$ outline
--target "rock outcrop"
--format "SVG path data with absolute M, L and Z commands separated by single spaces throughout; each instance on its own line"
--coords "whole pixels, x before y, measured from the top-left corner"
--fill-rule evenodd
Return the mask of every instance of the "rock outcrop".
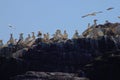
M 90 80 L 87 78 L 83 77 L 79 78 L 81 77 L 77 77 L 77 75 L 72 73 L 68 73 L 56 72 L 37 72 L 33 71 L 29 71 L 27 72 L 23 75 L 17 75 L 17 76 L 10 78 L 13 80 Z
M 109 80 L 116 80 L 120 75 L 119 76 L 120 68 L 119 70 L 120 64 L 120 38 L 119 29 L 120 23 L 106 23 L 102 25 L 90 26 L 84 33 L 83 31 L 83 35 L 80 39 L 78 34 L 77 38 L 78 37 L 77 39 L 68 39 L 62 40 L 61 38 L 59 42 L 59 38 L 58 40 L 52 39 L 44 41 L 41 37 L 35 40 L 29 47 L 25 45 L 19 44 L 14 45 L 6 47 L 0 48 L 0 78 L 4 80 L 6 79 L 7 80 L 11 79 L 16 80 L 27 80 L 32 79 L 32 80 L 36 79 L 43 80 L 53 80 L 51 79 L 58 80 L 65 80 L 63 79 L 72 80 L 85 80 L 80 78 L 82 77 L 86 77 L 90 79 L 91 80 L 104 80 L 102 79 Z M 33 72 L 28 72 L 31 71 Z

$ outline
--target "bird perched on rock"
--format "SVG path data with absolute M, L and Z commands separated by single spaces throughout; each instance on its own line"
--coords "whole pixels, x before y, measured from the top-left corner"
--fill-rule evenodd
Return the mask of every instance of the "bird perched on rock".
M 57 29 L 59 30 L 56 30 L 55 36 L 57 40 L 58 40 L 62 39 L 62 35 L 61 30 Z
M 42 34 L 41 31 L 38 31 L 37 37 L 40 38 L 42 38 Z
M 97 21 L 99 20 L 95 19 L 94 20 L 94 25 L 92 26 L 96 27 L 97 25 Z
M 23 37 L 23 33 L 20 33 L 19 39 L 23 40 L 24 38 Z
M 7 45 L 10 45 L 8 44 L 13 45 L 14 45 L 14 41 L 13 34 L 11 32 L 9 41 L 7 41 Z
M 79 38 L 79 34 L 77 30 L 75 30 L 75 32 L 72 38 L 73 39 L 78 39 Z
M 31 40 L 32 42 L 32 38 L 29 33 L 25 40 L 25 42 L 24 40 L 25 44 L 28 44 Z
M 50 37 L 50 34 L 48 33 L 46 35 L 48 41 Z
M 31 36 L 29 43 L 25 46 L 30 47 L 35 43 L 36 37 L 34 32 L 32 32 L 32 38 Z
M 87 14 L 81 17 L 84 18 L 88 16 L 96 16 L 96 14 L 103 13 L 102 11 L 98 11 L 100 12 L 95 12 L 88 14 Z
M 88 23 L 88 28 L 90 28 L 90 23 Z
M 112 7 L 108 7 L 110 8 L 105 9 L 109 11 L 110 10 L 115 9 Z
M 32 32 L 32 38 L 35 39 L 36 37 L 35 38 L 35 34 L 36 33 Z
M 63 39 L 66 40 L 68 39 L 68 35 L 66 31 L 67 30 L 64 30 Z
M 0 48 L 4 47 L 3 46 L 3 42 L 4 41 L 0 40 Z
M 19 39 L 17 43 L 18 44 L 23 44 L 24 42 L 24 40 L 23 33 L 20 33 L 19 35 Z
M 46 43 L 48 39 L 48 38 L 47 34 L 43 34 L 43 38 Z

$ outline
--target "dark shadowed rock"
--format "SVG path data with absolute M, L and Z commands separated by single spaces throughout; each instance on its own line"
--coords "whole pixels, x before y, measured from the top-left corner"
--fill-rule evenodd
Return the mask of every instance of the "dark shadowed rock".
M 77 77 L 76 74 L 70 73 L 54 72 L 39 72 L 29 71 L 27 72 L 23 75 L 18 75 L 10 79 L 15 80 L 90 80 L 88 78 L 82 77 Z
M 24 61 L 18 60 L 11 58 L 0 57 L 0 79 L 6 80 L 10 80 L 8 79 L 12 76 L 16 76 L 15 75 L 23 73 L 27 71 L 27 69 L 26 65 Z
M 98 58 L 90 64 L 85 66 L 84 69 L 85 72 L 88 78 L 89 76 L 90 80 L 116 80 L 120 79 L 120 67 L 119 69 L 120 65 L 120 55 L 109 54 L 106 54 L 109 56 L 103 56 Z M 120 54 L 120 52 L 118 53 Z

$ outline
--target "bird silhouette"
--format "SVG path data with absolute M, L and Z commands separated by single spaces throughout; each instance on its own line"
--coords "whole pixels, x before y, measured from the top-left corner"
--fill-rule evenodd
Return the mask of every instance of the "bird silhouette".
M 15 29 L 15 27 L 14 27 L 10 24 L 8 24 L 8 27 L 12 29 Z
M 117 17 L 120 19 L 120 16 Z
M 96 16 L 96 14 L 103 13 L 102 11 L 97 11 L 99 12 L 94 12 L 87 14 L 81 17 L 84 18 L 90 16 Z
M 115 9 L 112 7 L 108 7 L 110 8 L 105 9 L 109 11 L 110 10 Z

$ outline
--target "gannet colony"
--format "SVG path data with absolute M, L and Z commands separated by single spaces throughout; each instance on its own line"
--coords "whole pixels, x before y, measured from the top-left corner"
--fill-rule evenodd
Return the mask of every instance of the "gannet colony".
M 92 24 L 88 23 L 88 27 L 81 35 L 77 29 L 70 40 L 68 36 L 67 30 L 62 31 L 58 29 L 53 35 L 51 38 L 49 33 L 42 33 L 40 30 L 36 35 L 34 32 L 30 33 L 27 37 L 23 37 L 24 33 L 20 33 L 19 35 L 19 39 L 14 39 L 14 34 L 10 34 L 10 37 L 6 44 L 5 42 L 4 44 L 2 40 L 0 40 L 0 80 L 119 80 L 120 78 L 120 23 L 113 23 L 108 21 L 104 21 L 106 22 L 102 24 L 97 24 L 97 19 L 95 19 Z M 101 13 L 102 12 L 98 12 L 90 14 L 86 16 L 93 15 L 97 13 Z M 106 10 L 110 10 L 114 8 L 109 8 Z M 12 27 L 10 26 L 10 28 L 14 28 Z

